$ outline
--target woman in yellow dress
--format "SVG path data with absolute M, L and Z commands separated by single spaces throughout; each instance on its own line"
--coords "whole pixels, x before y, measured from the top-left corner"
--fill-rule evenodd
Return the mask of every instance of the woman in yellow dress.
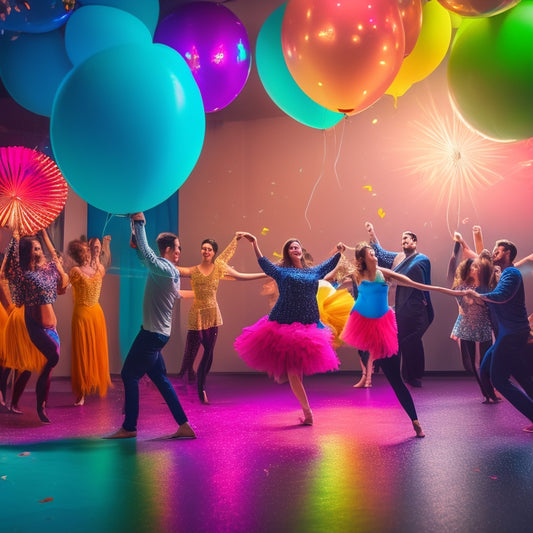
M 189 381 L 194 381 L 193 364 L 201 344 L 204 352 L 198 368 L 196 379 L 199 398 L 202 403 L 208 403 L 205 387 L 206 378 L 213 361 L 214 348 L 218 334 L 218 327 L 223 323 L 216 297 L 219 281 L 226 276 L 236 280 L 253 280 L 267 277 L 264 273 L 240 273 L 227 264 L 235 252 L 240 235 L 236 235 L 223 252 L 215 259 L 218 248 L 218 244 L 213 239 L 204 239 L 201 245 L 202 262 L 198 265 L 191 267 L 177 267 L 182 277 L 190 277 L 194 298 L 188 317 L 188 330 L 184 355 L 178 377 L 183 377 L 187 372 Z
M 76 240 L 69 243 L 68 254 L 77 264 L 69 272 L 70 280 L 73 290 L 73 296 L 74 306 L 71 325 L 72 335 L 71 379 L 72 389 L 76 398 L 75 405 L 80 406 L 84 404 L 86 395 L 97 393 L 104 397 L 110 384 L 107 332 L 105 318 L 99 300 L 105 269 L 99 260 L 99 254 L 95 254 L 93 266 L 91 264 L 91 256 L 88 244 L 80 240 Z

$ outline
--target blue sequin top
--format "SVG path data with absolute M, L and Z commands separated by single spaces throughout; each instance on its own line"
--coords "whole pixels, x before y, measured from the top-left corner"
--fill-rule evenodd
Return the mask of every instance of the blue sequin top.
M 317 266 L 303 269 L 291 267 L 281 267 L 274 264 L 265 257 L 258 258 L 258 263 L 262 270 L 276 281 L 279 291 L 279 297 L 269 316 L 269 320 L 284 324 L 290 324 L 296 322 L 303 324 L 319 323 L 319 312 L 316 297 L 318 286 L 318 281 L 335 268 L 341 257 L 341 253 L 336 253 L 334 256 Z
M 385 315 L 389 310 L 388 299 L 389 285 L 387 284 L 381 271 L 377 271 L 375 281 L 363 280 L 358 287 L 358 295 L 353 308 L 363 316 L 367 318 L 379 318 Z

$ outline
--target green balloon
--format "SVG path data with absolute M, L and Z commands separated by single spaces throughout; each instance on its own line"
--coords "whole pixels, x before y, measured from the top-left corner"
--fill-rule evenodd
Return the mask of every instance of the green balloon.
M 451 98 L 458 112 L 469 125 L 486 137 L 502 141 L 521 140 L 533 137 L 533 45 L 533 0 L 523 0 L 520 4 L 505 13 L 492 17 L 465 21 L 459 29 L 453 43 L 448 64 L 448 85 Z

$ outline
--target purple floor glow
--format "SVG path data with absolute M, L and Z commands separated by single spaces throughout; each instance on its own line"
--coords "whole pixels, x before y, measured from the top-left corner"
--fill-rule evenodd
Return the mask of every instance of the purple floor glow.
M 473 378 L 460 376 L 426 377 L 422 389 L 411 389 L 426 439 L 415 439 L 411 423 L 399 405 L 383 375 L 375 375 L 372 389 L 353 389 L 358 376 L 348 373 L 315 376 L 304 379 L 316 422 L 311 428 L 298 425 L 302 413 L 287 384 L 278 385 L 261 374 L 216 374 L 208 376 L 209 405 L 201 405 L 197 398 L 195 386 L 171 378 L 198 438 L 190 441 L 155 441 L 151 439 L 174 432 L 176 425 L 156 389 L 147 381 L 141 381 L 141 407 L 137 439 L 113 441 L 99 439 L 120 426 L 123 397 L 121 379 L 114 378 L 114 387 L 106 398 L 88 397 L 84 406 L 75 407 L 68 379 L 53 379 L 48 411 L 52 424 L 44 427 L 37 420 L 34 391 L 27 391 L 20 404 L 24 415 L 0 413 L 0 532 L 48 531 L 219 532 L 478 532 L 529 531 L 533 514 L 533 435 L 520 430 L 530 422 L 506 402 L 485 406 Z

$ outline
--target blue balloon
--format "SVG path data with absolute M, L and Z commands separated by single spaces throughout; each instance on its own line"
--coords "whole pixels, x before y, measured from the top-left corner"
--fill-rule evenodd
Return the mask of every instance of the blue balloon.
M 159 0 L 80 0 L 80 3 L 85 6 L 90 5 L 96 5 L 112 7 L 125 11 L 135 16 L 145 24 L 153 37 L 158 22 L 159 14 Z
M 43 33 L 52 31 L 60 27 L 65 24 L 71 14 L 67 9 L 63 2 L 58 0 L 42 0 L 21 2 L 20 0 L 8 0 L 1 3 L 0 7 L 5 10 L 4 16 L 0 18 L 0 30 L 29 33 Z
M 14 100 L 23 107 L 34 113 L 49 117 L 52 111 L 52 107 L 56 92 L 61 83 L 72 67 L 66 53 L 62 29 L 45 33 L 22 33 L 11 38 L 7 34 L 0 38 L 0 76 L 6 89 Z
M 146 25 L 138 18 L 125 11 L 110 7 L 95 5 L 89 5 L 76 10 L 68 21 L 65 31 L 65 42 L 67 54 L 74 65 L 81 63 L 96 53 L 111 47 L 131 43 L 148 44 L 152 42 L 152 37 Z
M 281 26 L 286 4 L 283 4 L 272 13 L 265 21 L 259 33 L 256 45 L 256 62 L 259 76 L 264 87 L 270 97 L 277 106 L 294 119 L 303 124 L 318 129 L 326 129 L 335 125 L 343 118 L 343 114 L 329 110 L 315 102 L 304 93 L 294 80 L 286 65 L 282 50 L 281 37 Z
M 158 205 L 174 193 L 187 178 L 194 167 L 201 152 L 205 133 L 205 115 L 200 92 L 185 61 L 177 52 L 163 45 L 126 44 L 99 52 L 74 68 L 58 90 L 51 117 L 51 139 L 56 161 L 67 181 L 78 195 L 91 205 L 109 213 L 120 214 L 144 211 Z

